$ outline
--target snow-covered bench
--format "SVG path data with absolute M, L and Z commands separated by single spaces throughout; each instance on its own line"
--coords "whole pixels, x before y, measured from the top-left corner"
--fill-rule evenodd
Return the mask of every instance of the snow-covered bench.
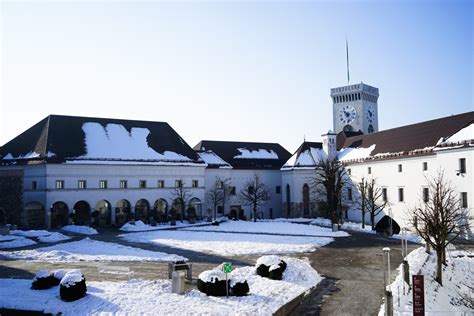
M 124 275 L 128 276 L 129 279 L 134 276 L 134 272 L 130 270 L 130 268 L 129 267 L 121 266 L 98 266 L 99 273 L 108 274 L 120 275 Z

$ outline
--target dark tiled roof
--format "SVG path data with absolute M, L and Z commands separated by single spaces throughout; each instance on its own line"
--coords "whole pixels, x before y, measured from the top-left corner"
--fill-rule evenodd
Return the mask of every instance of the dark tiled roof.
M 289 152 L 279 144 L 275 143 L 236 142 L 230 141 L 215 141 L 203 140 L 193 148 L 198 151 L 211 150 L 228 163 L 235 169 L 269 169 L 276 170 L 280 169 L 283 165 L 291 156 Z M 275 152 L 279 159 L 249 159 L 235 158 L 242 153 L 237 149 L 243 149 L 247 150 L 251 153 L 257 151 L 270 153 Z
M 341 148 L 346 148 L 350 147 L 354 148 L 358 147 L 367 148 L 375 144 L 375 149 L 372 151 L 371 156 L 383 153 L 394 153 L 407 152 L 436 146 L 440 138 L 447 138 L 463 128 L 474 122 L 474 111 L 451 116 L 386 130 L 371 134 L 347 137 Z
M 68 158 L 80 157 L 86 153 L 85 133 L 82 128 L 84 123 L 98 123 L 104 127 L 109 124 L 113 124 L 122 125 L 130 134 L 132 128 L 147 128 L 150 132 L 146 138 L 146 142 L 151 149 L 161 154 L 166 151 L 170 151 L 187 157 L 191 160 L 198 163 L 202 163 L 197 154 L 176 132 L 168 123 L 130 120 L 85 117 L 54 115 L 50 115 L 21 134 L 0 148 L 0 159 L 11 153 L 14 158 L 23 155 L 29 152 L 35 152 L 41 155 L 35 160 L 45 160 L 51 162 L 61 162 Z M 54 157 L 48 158 L 48 152 L 54 153 Z
M 341 149 L 343 146 L 347 138 L 356 136 L 363 135 L 362 131 L 358 130 L 360 131 L 342 131 L 337 134 L 336 139 L 336 144 L 337 150 Z

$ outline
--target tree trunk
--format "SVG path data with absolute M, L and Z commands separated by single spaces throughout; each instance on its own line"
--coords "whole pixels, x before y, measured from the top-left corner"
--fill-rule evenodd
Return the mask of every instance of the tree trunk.
M 443 285 L 442 280 L 442 272 L 443 254 L 443 250 L 438 250 L 436 251 L 437 255 L 437 269 L 436 280 L 441 286 Z
M 447 266 L 446 259 L 446 248 L 443 248 L 442 255 L 442 261 L 443 265 Z
M 253 212 L 254 222 L 258 221 L 256 220 L 257 208 L 255 204 L 254 204 L 253 208 Z
M 371 226 L 372 230 L 376 230 L 375 229 L 374 217 L 375 217 L 373 212 L 370 213 L 371 222 Z

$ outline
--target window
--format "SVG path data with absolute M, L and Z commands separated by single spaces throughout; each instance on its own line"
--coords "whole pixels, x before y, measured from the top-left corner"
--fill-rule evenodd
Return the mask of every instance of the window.
M 143 188 L 142 189 L 147 187 L 147 185 L 146 180 L 139 180 L 139 188 Z
M 223 181 L 219 180 L 216 182 L 216 188 L 218 189 L 222 189 L 223 187 Z
M 423 200 L 425 203 L 429 202 L 429 188 L 425 187 L 424 189 L 423 187 Z
M 461 192 L 461 207 L 464 208 L 468 208 L 468 199 L 467 192 Z
M 382 188 L 382 197 L 384 202 L 387 202 L 388 201 L 387 188 Z
M 33 190 L 37 190 L 37 181 L 32 181 L 31 184 L 31 189 Z
M 120 180 L 120 185 L 119 183 L 120 189 L 127 189 L 128 185 L 127 180 Z
M 281 194 L 281 186 L 276 186 L 276 191 L 275 189 L 276 194 Z
M 165 183 L 164 180 L 158 180 L 157 184 L 158 188 L 163 188 L 165 187 Z
M 351 201 L 352 201 L 353 197 L 352 199 L 352 188 L 348 188 L 347 192 L 348 194 L 348 200 Z
M 192 186 L 193 188 L 197 188 L 199 185 L 198 180 L 192 180 Z
M 64 180 L 56 180 L 56 189 L 64 189 Z
M 399 202 L 403 202 L 404 200 L 404 189 L 402 188 L 398 188 L 398 192 Z
M 351 175 L 351 170 L 349 167 L 347 170 L 348 175 Z
M 371 167 L 368 167 L 367 171 L 368 169 L 368 174 L 371 174 Z
M 402 164 L 398 164 L 398 172 L 402 172 L 403 168 L 402 170 Z
M 249 186 L 248 189 L 248 193 L 250 194 L 254 194 L 254 187 L 253 186 Z
M 184 186 L 183 185 L 182 180 L 175 180 L 175 186 L 176 188 L 180 188 Z
M 236 195 L 236 187 L 235 186 L 231 186 L 230 189 L 230 195 Z
M 99 188 L 102 189 L 107 189 L 107 180 L 100 180 L 99 184 Z
M 466 173 L 466 159 L 464 158 L 460 158 L 459 161 L 459 173 L 463 174 Z
M 78 189 L 86 189 L 86 180 L 78 180 Z
M 427 171 L 428 169 L 428 163 L 427 162 L 423 162 L 423 171 Z

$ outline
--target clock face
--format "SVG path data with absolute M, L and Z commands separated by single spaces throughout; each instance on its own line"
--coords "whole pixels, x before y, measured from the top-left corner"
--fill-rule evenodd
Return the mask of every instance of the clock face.
M 375 113 L 375 109 L 374 107 L 370 105 L 367 109 L 366 112 L 366 116 L 367 120 L 369 123 L 373 123 L 375 120 L 376 115 Z
M 351 105 L 345 105 L 339 112 L 339 118 L 341 122 L 345 124 L 349 124 L 351 123 L 355 120 L 356 116 L 356 112 L 355 108 Z

